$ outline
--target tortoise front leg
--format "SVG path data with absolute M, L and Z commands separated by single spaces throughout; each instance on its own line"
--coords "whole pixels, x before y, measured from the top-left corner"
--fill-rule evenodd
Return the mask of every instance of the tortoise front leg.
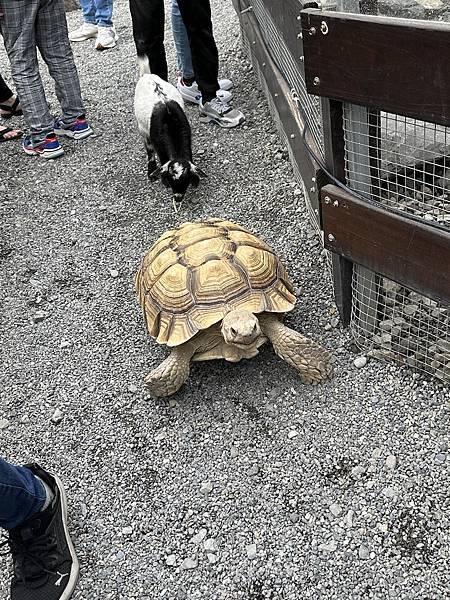
M 277 355 L 296 369 L 299 373 L 303 383 L 317 384 L 331 376 L 332 372 L 330 361 L 330 353 L 323 347 L 314 341 L 286 326 L 279 320 L 277 316 L 269 313 L 259 317 L 261 329 L 265 336 L 270 340 Z
M 189 377 L 190 367 L 190 361 L 196 350 L 188 342 L 172 349 L 170 354 L 159 366 L 154 369 L 146 376 L 144 381 L 147 388 L 153 397 L 164 397 L 169 396 L 177 392 Z

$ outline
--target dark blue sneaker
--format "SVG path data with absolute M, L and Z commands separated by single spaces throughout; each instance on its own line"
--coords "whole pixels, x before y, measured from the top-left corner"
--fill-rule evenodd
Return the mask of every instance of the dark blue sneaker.
M 38 144 L 34 144 L 30 135 L 25 136 L 22 141 L 23 150 L 29 155 L 37 155 L 47 159 L 53 159 L 61 156 L 65 153 L 54 133 L 49 133 L 43 141 Z
M 74 123 L 70 125 L 66 125 L 61 118 L 55 120 L 54 125 L 54 129 L 56 134 L 72 138 L 76 140 L 84 139 L 88 137 L 93 134 L 93 131 L 84 117 L 80 115 Z

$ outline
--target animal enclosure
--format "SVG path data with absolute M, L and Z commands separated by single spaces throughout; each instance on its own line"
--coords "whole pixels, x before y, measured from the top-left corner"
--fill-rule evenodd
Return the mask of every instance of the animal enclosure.
M 336 301 L 343 324 L 350 327 L 358 346 L 375 358 L 394 359 L 445 381 L 450 381 L 450 84 L 447 58 L 450 54 L 450 8 L 442 2 L 399 5 L 396 15 L 384 3 L 344 0 L 331 4 L 301 3 L 297 0 L 233 0 L 240 19 L 243 42 L 266 95 L 279 132 L 287 146 L 296 175 L 302 183 L 311 219 L 329 252 Z

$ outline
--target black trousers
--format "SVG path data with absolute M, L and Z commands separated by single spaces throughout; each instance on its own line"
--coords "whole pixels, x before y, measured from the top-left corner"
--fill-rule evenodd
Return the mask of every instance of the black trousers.
M 209 0 L 178 0 L 178 5 L 188 34 L 191 50 L 194 72 L 204 103 L 215 97 L 218 88 L 218 52 L 213 35 L 210 4 Z M 164 44 L 164 0 L 130 0 L 130 8 L 133 26 L 133 34 L 138 55 L 148 55 L 151 72 L 166 80 L 168 76 L 167 65 Z
M 0 103 L 2 103 L 9 99 L 13 94 L 13 93 L 4 80 L 0 73 Z

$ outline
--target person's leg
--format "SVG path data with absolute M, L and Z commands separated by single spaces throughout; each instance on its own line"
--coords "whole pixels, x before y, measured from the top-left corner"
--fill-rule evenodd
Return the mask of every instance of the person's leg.
M 51 76 L 55 82 L 55 91 L 62 109 L 62 118 L 65 125 L 73 125 L 80 116 L 84 117 L 85 110 L 81 95 L 79 79 L 68 37 L 66 20 L 63 0 L 40 0 L 40 8 L 37 14 L 36 23 L 36 43 L 42 56 L 48 67 Z
M 14 572 L 11 582 L 10 596 L 11 600 L 35 599 L 69 600 L 74 590 L 79 575 L 79 564 L 68 532 L 67 517 L 67 502 L 64 488 L 60 480 L 34 463 L 23 467 L 15 467 L 0 458 L 0 527 L 6 529 L 8 538 L 1 546 L 7 545 L 12 557 Z
M 192 58 L 188 35 L 178 5 L 177 0 L 172 0 L 171 13 L 171 17 L 172 29 L 177 56 L 177 65 L 183 79 L 187 84 L 191 83 L 195 78 L 192 62 Z
M 98 27 L 107 27 L 109 28 L 113 26 L 112 16 L 113 12 L 113 0 L 94 0 L 95 8 L 95 21 Z
M 3 103 L 8 100 L 13 96 L 13 93 L 0 74 L 0 103 Z
M 192 58 L 193 68 L 198 86 L 203 98 L 203 103 L 208 102 L 217 96 L 216 94 L 219 89 L 218 78 L 218 53 L 213 34 L 210 4 L 209 0 L 196 0 L 193 2 L 190 0 L 178 0 L 178 5 L 188 34 L 190 45 Z
M 94 4 L 94 0 L 79 0 L 83 16 L 83 24 L 69 33 L 69 39 L 73 42 L 79 42 L 88 40 L 97 36 L 98 30 L 96 22 L 96 8 Z
M 1 26 L 5 46 L 11 65 L 11 71 L 15 86 L 19 96 L 26 124 L 30 130 L 33 145 L 38 145 L 46 138 L 47 134 L 53 132 L 53 120 L 48 107 L 39 70 L 36 48 L 35 29 L 35 22 L 40 4 L 40 0 L 16 0 L 12 2 L 0 0 L 0 10 L 3 14 Z
M 96 25 L 96 8 L 94 0 L 79 0 L 80 6 L 83 16 L 83 21 L 92 25 Z
M 42 509 L 46 500 L 46 491 L 42 481 L 39 480 L 28 468 L 16 466 L 7 463 L 4 459 L 0 458 L 0 528 L 9 530 L 14 528 Z
M 164 43 L 164 0 L 130 0 L 130 9 L 133 27 L 133 35 L 138 56 L 148 55 L 151 72 L 166 80 L 168 76 L 167 64 Z

